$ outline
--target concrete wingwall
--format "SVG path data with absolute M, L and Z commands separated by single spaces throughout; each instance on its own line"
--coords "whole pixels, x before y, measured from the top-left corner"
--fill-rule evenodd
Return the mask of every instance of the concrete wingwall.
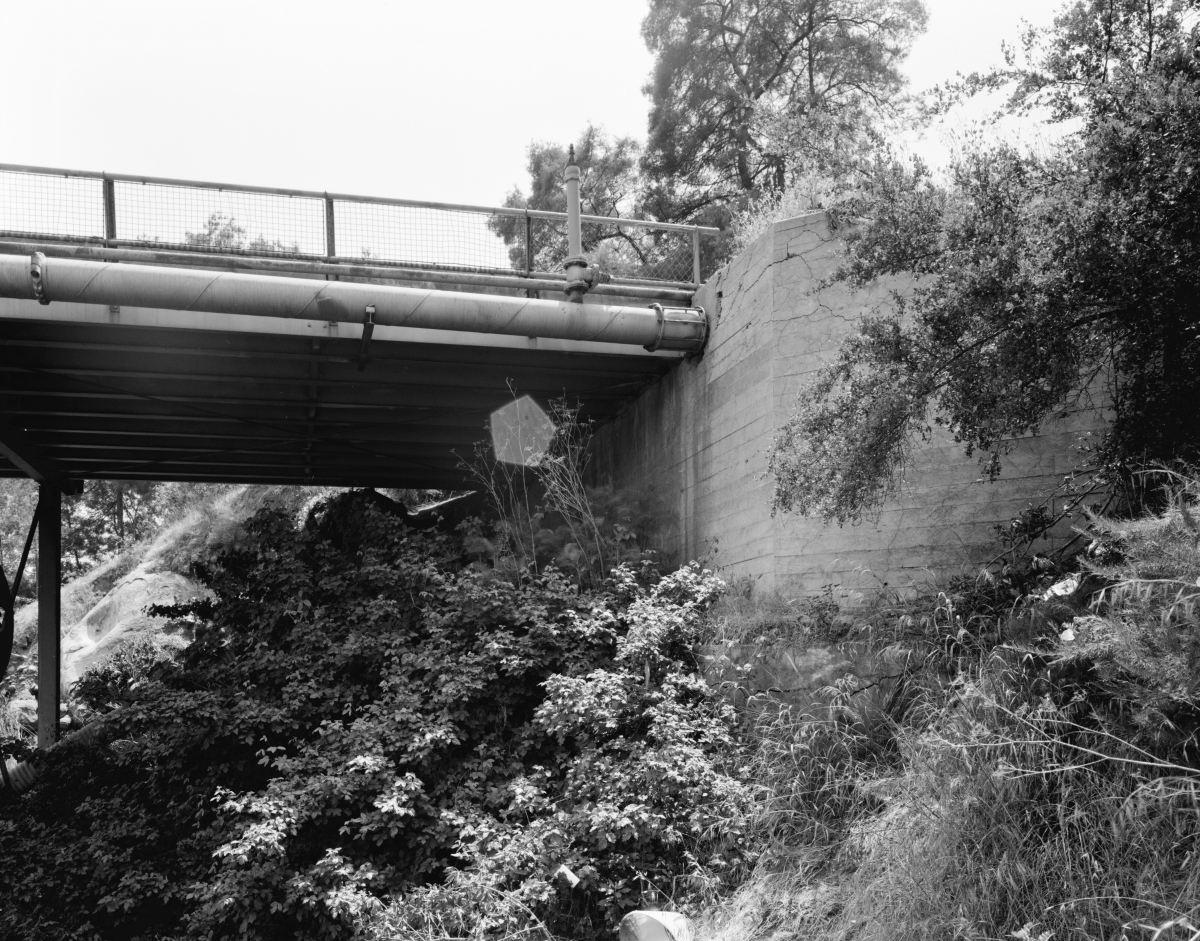
M 771 516 L 772 481 L 767 474 L 767 455 L 775 430 L 791 415 L 804 382 L 835 354 L 845 336 L 864 313 L 886 309 L 900 280 L 853 292 L 843 284 L 819 286 L 838 266 L 842 250 L 825 212 L 816 212 L 777 223 L 700 289 L 694 301 L 710 313 L 711 335 L 702 358 L 681 364 L 642 393 L 616 419 L 596 430 L 589 473 L 591 481 L 634 490 L 653 489 L 673 520 L 664 549 L 681 561 L 702 557 L 755 591 L 777 590 L 790 596 L 822 592 L 828 585 L 843 598 L 884 585 L 901 588 L 973 569 L 999 552 L 996 529 L 1055 490 L 1078 463 L 1080 437 L 1099 428 L 1103 417 L 1096 409 L 1078 410 L 1071 418 L 1047 424 L 1039 435 L 1016 441 L 997 482 L 980 481 L 980 465 L 946 434 L 936 434 L 907 468 L 904 485 L 875 518 L 843 527 L 793 515 Z

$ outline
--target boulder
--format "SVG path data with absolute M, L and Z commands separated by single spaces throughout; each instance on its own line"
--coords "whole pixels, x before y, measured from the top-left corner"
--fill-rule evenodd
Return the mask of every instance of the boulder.
M 111 590 L 70 628 L 64 632 L 62 678 L 64 687 L 69 687 L 91 668 L 107 661 L 122 648 L 140 640 L 147 640 L 162 649 L 181 648 L 191 641 L 190 632 L 162 617 L 151 617 L 145 612 L 149 606 L 179 603 L 198 597 L 209 597 L 211 593 L 191 579 L 172 571 L 157 570 L 151 560 L 138 566 L 113 586 Z
M 38 708 L 36 700 L 29 698 L 14 698 L 8 702 L 9 716 L 28 730 L 35 730 L 37 725 L 37 714 Z
M 672 912 L 652 911 L 633 911 L 624 917 L 619 926 L 619 941 L 692 941 L 694 934 L 691 924 L 684 915 Z

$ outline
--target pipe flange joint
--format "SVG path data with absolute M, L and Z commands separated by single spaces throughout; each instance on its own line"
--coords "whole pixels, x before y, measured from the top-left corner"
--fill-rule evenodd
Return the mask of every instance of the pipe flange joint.
M 40 252 L 36 252 L 31 255 L 29 271 L 32 294 L 41 305 L 50 305 L 50 300 L 46 291 L 44 270 L 47 256 Z
M 664 306 L 658 303 L 654 303 L 648 306 L 655 311 L 657 320 L 657 337 L 652 343 L 644 345 L 644 349 L 649 352 L 656 352 L 660 347 L 664 336 L 666 321 Z
M 591 266 L 585 258 L 578 256 L 567 258 L 563 265 L 569 279 L 564 287 L 564 291 L 573 301 L 581 301 L 584 294 L 601 281 L 600 269 L 596 266 Z
M 649 352 L 655 352 L 664 349 L 697 353 L 704 348 L 708 337 L 708 322 L 702 307 L 674 308 L 667 308 L 657 302 L 648 306 L 655 312 L 657 325 L 656 337 L 652 343 L 644 345 L 644 349 Z M 667 324 L 674 324 L 685 327 L 700 328 L 700 336 L 689 338 L 679 335 L 678 329 L 674 330 L 671 337 L 667 336 Z

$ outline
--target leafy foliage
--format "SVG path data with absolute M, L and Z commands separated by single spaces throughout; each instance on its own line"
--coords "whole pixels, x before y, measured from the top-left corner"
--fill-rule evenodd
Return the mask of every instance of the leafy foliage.
M 739 214 L 760 212 L 796 182 L 835 175 L 880 139 L 882 123 L 900 112 L 904 79 L 899 67 L 916 36 L 924 30 L 927 15 L 920 0 L 719 0 L 652 0 L 641 32 L 655 60 L 654 71 L 644 90 L 652 102 L 646 146 L 631 138 L 611 138 L 590 123 L 574 145 L 580 170 L 583 213 L 604 216 L 631 216 L 720 227 L 722 236 L 702 241 L 701 270 L 710 271 L 735 250 L 732 227 Z M 690 278 L 690 246 L 676 234 L 584 224 L 583 251 L 616 277 Z M 564 211 L 562 174 L 567 161 L 567 146 L 537 142 L 529 148 L 530 193 L 515 189 L 503 203 L 508 207 Z M 565 230 L 537 219 L 531 232 L 534 269 L 553 270 L 567 255 Z M 497 216 L 488 225 L 505 240 L 514 267 L 525 266 L 524 219 Z
M 523 465 L 499 461 L 483 442 L 460 465 L 488 496 L 495 518 L 488 522 L 475 517 L 462 524 L 468 552 L 489 560 L 495 568 L 514 571 L 555 565 L 587 587 L 603 583 L 609 570 L 618 563 L 637 563 L 657 553 L 663 530 L 670 517 L 654 488 L 586 488 L 583 481 L 590 454 L 592 422 L 580 419 L 581 407 L 562 398 L 551 401 L 548 416 L 555 429 L 543 453 L 527 453 Z
M 147 539 L 164 520 L 156 499 L 160 484 L 146 481 L 89 481 L 81 494 L 64 497 L 63 576 L 67 578 L 83 573 L 97 564 L 111 558 L 132 544 Z
M 721 590 L 719 580 L 693 566 L 661 580 L 650 567 L 617 569 L 606 588 L 586 594 L 554 568 L 510 578 L 467 564 L 460 541 L 447 533 L 416 531 L 372 501 L 350 493 L 319 504 L 299 529 L 289 514 L 266 508 L 223 548 L 203 557 L 197 571 L 217 595 L 214 608 L 183 606 L 174 615 L 198 619 L 195 641 L 176 662 L 118 664 L 87 687 L 100 711 L 90 745 L 67 744 L 41 757 L 43 784 L 0 807 L 0 827 L 10 864 L 0 892 L 0 934 L 24 938 L 341 938 L 413 932 L 442 905 L 453 905 L 480 924 L 508 912 L 528 925 L 546 922 L 568 937 L 598 937 L 652 885 L 685 902 L 701 883 L 735 877 L 747 853 L 737 828 L 745 790 L 726 770 L 735 720 L 696 676 L 692 653 L 702 613 Z M 551 876 L 562 863 L 580 875 L 579 887 L 559 891 Z M 485 895 L 492 908 L 462 905 Z
M 577 165 L 580 169 L 580 200 L 582 214 L 602 216 L 633 215 L 640 183 L 637 168 L 641 147 L 634 138 L 613 138 L 589 123 L 574 144 Z M 515 187 L 502 203 L 506 207 L 566 212 L 566 196 L 562 172 L 568 161 L 567 147 L 539 141 L 529 147 L 527 164 L 530 180 L 529 194 Z M 589 255 L 604 254 L 606 269 L 619 270 L 624 264 L 635 265 L 644 262 L 644 253 L 633 235 L 626 231 L 585 226 L 582 231 L 584 252 Z M 530 262 L 533 271 L 556 271 L 569 254 L 565 228 L 536 220 L 531 229 Z M 523 269 L 526 263 L 525 220 L 519 217 L 496 216 L 489 219 L 489 227 L 505 241 L 514 268 Z
M 640 167 L 643 146 L 634 138 L 612 138 L 604 130 L 589 123 L 573 145 L 580 172 L 580 198 L 582 214 L 603 217 L 645 217 L 643 176 Z M 609 275 L 620 277 L 655 277 L 675 280 L 690 275 L 692 261 L 690 241 L 676 233 L 586 222 L 581 227 L 581 247 L 587 257 Z M 535 141 L 528 150 L 529 193 L 514 187 L 502 204 L 514 208 L 566 212 L 566 200 L 563 171 L 569 159 L 567 146 Z M 533 217 L 529 230 L 530 267 L 538 272 L 558 270 L 569 254 L 565 224 Z M 513 267 L 523 269 L 526 262 L 525 218 L 511 216 L 493 216 L 488 227 L 505 241 Z
M 224 485 L 93 480 L 87 482 L 82 493 L 64 496 L 62 500 L 62 573 L 65 582 L 110 561 L 123 551 L 150 538 L 168 524 L 182 517 L 190 507 L 231 488 Z M 13 576 L 25 542 L 38 498 L 38 484 L 24 479 L 0 479 L 0 565 L 9 577 Z M 31 564 L 26 571 L 21 585 L 20 600 L 31 600 L 36 594 L 36 566 Z
M 691 0 L 653 0 L 642 31 L 655 60 L 655 71 L 645 90 L 651 97 L 650 133 L 643 167 L 650 185 L 647 202 L 661 218 L 687 218 L 707 206 L 759 191 L 782 191 L 795 170 L 852 150 L 872 125 L 872 115 L 896 99 L 904 82 L 898 68 L 913 39 L 924 29 L 926 14 L 919 0 L 794 0 L 696 2 Z
M 1112 24 L 1115 34 L 1088 27 L 1108 4 L 1077 7 L 1057 21 L 1040 74 L 1028 76 L 1022 102 L 1039 89 L 1065 114 L 1068 99 L 1082 115 L 1082 129 L 1048 157 L 1032 155 L 1004 145 L 969 148 L 941 183 L 923 166 L 880 159 L 863 179 L 861 192 L 840 205 L 839 217 L 869 220 L 849 235 L 849 256 L 840 277 L 857 286 L 884 275 L 912 275 L 917 281 L 892 312 L 866 319 L 838 356 L 800 396 L 800 406 L 776 438 L 770 462 L 776 479 L 774 507 L 846 521 L 877 505 L 898 481 L 910 448 L 936 424 L 946 425 L 968 452 L 981 451 L 986 472 L 994 476 L 1011 441 L 1079 403 L 1106 376 L 1116 416 L 1097 461 L 1119 477 L 1132 462 L 1195 460 L 1200 443 L 1200 317 L 1195 306 L 1200 199 L 1194 167 L 1200 153 L 1200 70 L 1188 39 L 1164 4 L 1153 3 L 1142 21 L 1132 5 Z
M 186 231 L 184 240 L 187 245 L 212 251 L 295 254 L 299 253 L 299 246 L 295 243 L 288 245 L 278 240 L 269 240 L 261 234 L 248 240 L 245 227 L 240 224 L 235 216 L 222 212 L 213 212 L 205 222 L 204 228 L 197 232 Z
M 766 704 L 753 717 L 748 739 L 757 743 L 746 761 L 759 788 L 747 826 L 761 855 L 755 873 L 710 912 L 699 937 L 735 941 L 788 934 L 824 941 L 852 936 L 870 941 L 928 941 L 932 939 L 1192 939 L 1200 925 L 1200 820 L 1195 813 L 1200 799 L 1200 618 L 1200 532 L 1196 478 L 1174 476 L 1162 512 L 1131 520 L 1091 519 L 1092 545 L 1065 568 L 1033 565 L 986 573 L 916 597 L 883 599 L 859 617 L 853 633 L 870 644 L 893 672 L 882 697 L 870 680 L 849 677 L 830 691 L 830 712 L 812 722 Z

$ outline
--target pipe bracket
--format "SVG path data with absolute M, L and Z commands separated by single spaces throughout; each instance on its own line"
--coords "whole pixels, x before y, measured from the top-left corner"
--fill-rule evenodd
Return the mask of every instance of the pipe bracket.
M 29 271 L 32 294 L 41 305 L 47 306 L 51 303 L 46 290 L 44 278 L 44 268 L 47 256 L 40 252 L 36 252 L 31 255 Z
M 365 368 L 375 325 L 373 318 L 376 312 L 376 305 L 372 304 L 365 307 L 361 342 L 357 365 L 357 371 L 362 372 Z
M 657 335 L 653 343 L 644 345 L 644 349 L 649 352 L 654 352 L 658 350 L 662 342 L 665 329 L 665 312 L 663 306 L 657 303 L 654 303 L 648 306 L 655 311 L 657 320 Z

